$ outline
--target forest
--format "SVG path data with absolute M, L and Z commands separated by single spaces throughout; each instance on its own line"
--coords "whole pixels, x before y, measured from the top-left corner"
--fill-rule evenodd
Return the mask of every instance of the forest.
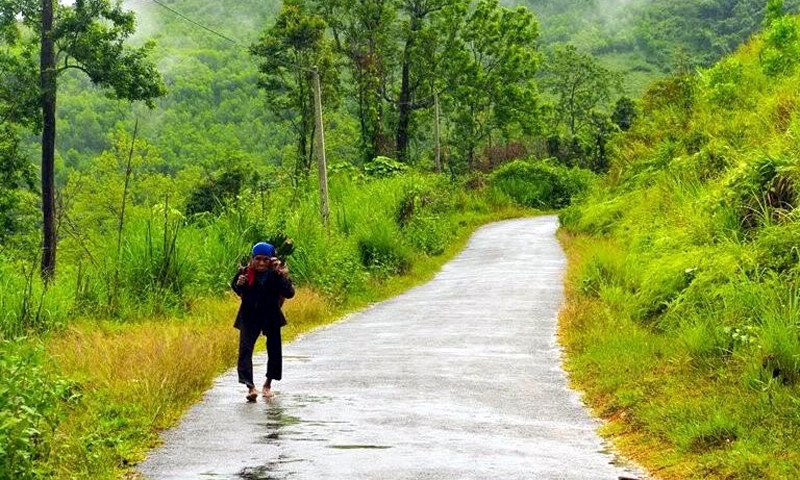
M 236 345 L 222 337 L 230 322 L 229 279 L 255 240 L 293 246 L 286 258 L 307 306 L 295 314 L 294 335 L 427 278 L 462 246 L 471 231 L 492 220 L 561 210 L 562 241 L 571 259 L 564 324 L 580 332 L 563 337 L 574 379 L 602 416 L 632 419 L 615 427 L 621 442 L 658 439 L 663 456 L 632 456 L 676 479 L 697 468 L 708 478 L 786 478 L 800 467 L 792 445 L 800 354 L 797 312 L 795 214 L 798 28 L 798 0 L 625 1 L 313 0 L 210 2 L 199 0 L 53 1 L 50 30 L 44 1 L 5 0 L 0 9 L 0 446 L 0 478 L 118 478 L 132 467 L 229 362 Z M 320 216 L 313 72 L 320 79 L 331 208 L 328 221 Z M 176 366 L 155 357 L 165 350 L 196 362 L 196 377 L 182 385 L 171 373 Z M 123 379 L 100 367 L 112 355 L 143 366 Z M 180 336 L 215 337 L 211 354 L 187 349 Z M 615 348 L 641 350 L 621 374 Z M 705 397 L 675 403 L 674 393 L 697 387 Z M 53 68 L 41 70 L 48 37 Z M 778 450 L 793 452 L 777 463 L 769 459 Z

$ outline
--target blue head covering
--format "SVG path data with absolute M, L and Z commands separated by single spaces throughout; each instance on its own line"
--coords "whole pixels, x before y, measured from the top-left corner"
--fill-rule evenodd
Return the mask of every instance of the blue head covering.
M 274 246 L 268 243 L 264 242 L 259 242 L 253 246 L 252 251 L 252 256 L 254 257 L 260 255 L 271 257 L 275 257 L 275 250 Z

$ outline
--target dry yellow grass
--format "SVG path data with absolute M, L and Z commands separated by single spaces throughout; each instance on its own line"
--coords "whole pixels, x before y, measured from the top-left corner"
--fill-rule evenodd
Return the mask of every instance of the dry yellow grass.
M 66 459 L 86 456 L 85 449 L 96 449 L 92 431 L 111 414 L 124 412 L 126 429 L 135 424 L 133 435 L 122 438 L 107 451 L 98 451 L 95 465 L 84 465 L 85 471 L 76 473 L 75 465 L 68 461 L 51 466 L 57 478 L 89 477 L 98 478 L 115 478 L 127 470 L 128 466 L 142 459 L 148 448 L 156 444 L 158 431 L 175 424 L 188 406 L 197 401 L 218 374 L 235 364 L 238 344 L 238 333 L 232 326 L 238 306 L 238 300 L 232 296 L 198 301 L 184 318 L 154 318 L 133 322 L 97 321 L 83 320 L 49 339 L 47 350 L 55 369 L 69 377 L 79 380 L 84 392 L 84 401 L 61 424 L 57 432 L 58 458 Z M 300 288 L 294 299 L 288 300 L 284 308 L 290 323 L 284 330 L 285 341 L 289 341 L 299 334 L 329 321 L 334 313 L 321 296 L 312 290 Z M 116 426 L 112 424 L 102 436 L 114 435 Z M 116 466 L 109 471 L 107 465 Z

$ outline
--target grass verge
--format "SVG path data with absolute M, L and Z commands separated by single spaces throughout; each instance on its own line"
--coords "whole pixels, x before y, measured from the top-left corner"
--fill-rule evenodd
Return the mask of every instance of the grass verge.
M 133 322 L 90 320 L 76 321 L 67 330 L 50 335 L 46 340 L 46 351 L 50 366 L 57 372 L 75 381 L 81 398 L 64 415 L 55 432 L 45 476 L 56 478 L 137 478 L 132 466 L 144 459 L 147 452 L 159 443 L 159 432 L 176 424 L 187 408 L 198 400 L 220 373 L 234 365 L 237 352 L 237 336 L 232 324 L 238 304 L 234 296 L 197 301 L 183 318 L 151 318 Z M 287 302 L 285 310 L 290 323 L 284 330 L 284 342 L 290 342 L 300 334 L 329 323 L 372 302 L 383 300 L 428 280 L 463 248 L 475 229 L 488 222 L 530 215 L 532 211 L 510 208 L 489 214 L 467 214 L 458 222 L 459 228 L 442 255 L 417 257 L 406 274 L 372 282 L 364 292 L 345 301 L 332 303 L 316 292 L 307 288 L 299 288 L 295 298 Z
M 592 270 L 598 256 L 625 258 L 614 240 L 562 233 L 558 236 L 569 258 L 566 280 L 566 302 L 560 316 L 559 336 L 566 353 L 566 366 L 572 385 L 585 393 L 584 398 L 595 414 L 607 421 L 600 433 L 612 441 L 623 455 L 648 469 L 655 478 L 666 480 L 693 478 L 714 479 L 777 479 L 800 478 L 800 454 L 795 443 L 800 429 L 800 388 L 771 381 L 755 383 L 742 374 L 753 368 L 747 357 L 734 355 L 716 364 L 698 363 L 691 340 L 683 333 L 661 329 L 637 321 L 633 298 L 624 286 L 587 280 L 599 277 Z

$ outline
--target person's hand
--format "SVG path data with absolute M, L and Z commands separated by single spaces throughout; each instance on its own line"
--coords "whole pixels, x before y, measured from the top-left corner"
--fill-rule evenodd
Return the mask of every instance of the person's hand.
M 285 277 L 288 275 L 288 267 L 282 262 L 277 258 L 273 258 L 271 264 L 272 269 L 277 273 Z
M 246 275 L 242 274 L 240 274 L 237 279 L 236 285 L 239 286 L 243 286 L 247 280 L 247 279 Z

